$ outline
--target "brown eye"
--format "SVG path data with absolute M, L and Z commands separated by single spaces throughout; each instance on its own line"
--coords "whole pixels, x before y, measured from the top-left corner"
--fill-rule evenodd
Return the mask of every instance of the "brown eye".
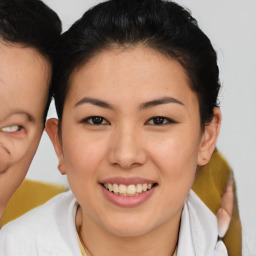
M 175 121 L 165 117 L 161 116 L 155 116 L 157 117 L 153 117 L 147 121 L 147 124 L 152 125 L 164 125 L 172 123 L 176 123 Z
M 107 120 L 100 116 L 92 116 L 90 117 L 89 117 L 83 120 L 82 123 L 88 123 L 92 125 L 105 125 L 110 123 Z
M 165 118 L 161 117 L 156 117 L 152 119 L 153 123 L 153 124 L 157 125 L 161 125 L 165 123 L 164 122 L 167 120 Z

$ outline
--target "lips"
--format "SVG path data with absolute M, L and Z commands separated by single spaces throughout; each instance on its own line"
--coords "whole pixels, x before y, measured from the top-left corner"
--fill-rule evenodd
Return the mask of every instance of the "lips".
M 111 192 L 112 192 L 117 195 L 124 196 L 133 196 L 138 195 L 149 190 L 153 187 L 154 184 L 151 183 L 147 184 L 146 183 L 142 184 L 133 184 L 129 185 L 119 184 L 119 185 L 115 183 L 113 184 L 109 183 L 105 183 L 104 186 L 105 188 Z
M 134 207 L 142 203 L 148 199 L 153 193 L 155 189 L 158 185 L 156 182 L 149 180 L 138 178 L 132 178 L 126 179 L 128 178 L 115 177 L 117 178 L 108 179 L 101 182 L 100 183 L 103 193 L 108 200 L 117 205 L 123 207 Z

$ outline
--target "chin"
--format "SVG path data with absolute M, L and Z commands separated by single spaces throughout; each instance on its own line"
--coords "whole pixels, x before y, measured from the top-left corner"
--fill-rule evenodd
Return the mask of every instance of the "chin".
M 147 224 L 144 220 L 142 223 L 141 218 L 137 218 L 139 219 L 135 221 L 131 220 L 129 221 L 127 218 L 124 222 L 124 219 L 120 221 L 116 221 L 107 226 L 106 227 L 106 223 L 104 223 L 105 229 L 110 233 L 111 233 L 116 236 L 123 237 L 137 237 L 146 233 L 150 231 L 152 224 L 151 225 Z

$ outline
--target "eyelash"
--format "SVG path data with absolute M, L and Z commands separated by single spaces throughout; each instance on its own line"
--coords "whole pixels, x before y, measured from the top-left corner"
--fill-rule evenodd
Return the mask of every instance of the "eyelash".
M 177 122 L 169 118 L 168 118 L 161 116 L 155 116 L 151 118 L 144 124 L 151 125 L 162 126 L 170 124 L 174 124 L 177 123 Z M 104 118 L 100 116 L 91 116 L 82 120 L 81 123 L 87 123 L 91 125 L 97 125 L 95 126 L 102 125 L 107 125 L 111 124 Z M 150 123 L 151 122 L 153 123 Z
M 92 116 L 88 117 L 82 120 L 81 123 L 87 123 L 91 125 L 109 125 L 110 123 L 104 118 L 100 116 Z M 103 121 L 99 123 L 97 123 L 97 122 L 98 121 Z M 96 123 L 95 122 L 96 120 Z
M 177 123 L 177 122 L 169 118 L 161 116 L 155 116 L 151 118 L 146 122 L 146 124 L 151 125 L 162 126 L 170 124 L 174 124 Z M 153 122 L 156 121 L 156 123 Z M 154 123 L 149 123 L 152 122 Z

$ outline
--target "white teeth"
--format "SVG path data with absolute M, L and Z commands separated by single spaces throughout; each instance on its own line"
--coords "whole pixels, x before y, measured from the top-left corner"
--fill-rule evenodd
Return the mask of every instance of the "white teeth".
M 127 193 L 129 196 L 134 195 L 135 195 L 136 191 L 136 189 L 135 185 L 129 185 L 127 189 Z
M 4 127 L 0 129 L 0 131 L 5 132 L 14 132 L 19 131 L 20 127 L 18 126 L 7 126 L 9 127 Z
M 137 184 L 136 188 L 136 192 L 139 193 L 143 192 L 142 191 L 142 185 L 141 184 Z
M 143 184 L 142 187 L 142 189 L 144 192 L 147 191 L 147 184 Z
M 125 185 L 121 184 L 119 186 L 119 191 L 118 192 L 122 194 L 126 194 L 126 192 L 127 190 Z
M 127 186 L 123 184 L 119 184 L 119 185 L 115 183 L 115 184 L 114 184 L 107 183 L 103 184 L 106 189 L 115 194 L 117 194 L 123 196 L 134 196 L 151 189 L 153 185 L 152 183 L 146 184 L 138 184 L 136 185 L 132 184 Z
M 108 189 L 111 193 L 113 191 L 113 187 L 112 184 L 108 184 Z
M 119 191 L 118 190 L 119 188 L 117 184 L 113 184 L 113 191 L 116 195 Z

